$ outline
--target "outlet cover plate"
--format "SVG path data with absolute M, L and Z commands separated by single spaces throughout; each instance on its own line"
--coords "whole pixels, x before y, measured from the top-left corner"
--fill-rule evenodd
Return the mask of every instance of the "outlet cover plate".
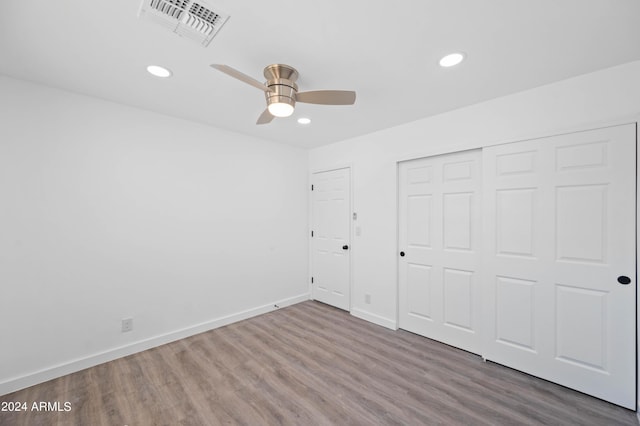
M 132 331 L 133 329 L 133 319 L 131 318 L 126 318 L 122 320 L 122 328 L 121 330 L 123 333 Z

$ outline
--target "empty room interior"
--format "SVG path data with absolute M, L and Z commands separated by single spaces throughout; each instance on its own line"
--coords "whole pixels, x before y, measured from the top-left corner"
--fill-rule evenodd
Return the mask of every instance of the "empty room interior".
M 4 0 L 0 10 L 0 425 L 431 424 L 638 424 L 637 147 L 640 102 L 640 3 L 632 0 L 451 1 L 115 0 L 105 2 Z

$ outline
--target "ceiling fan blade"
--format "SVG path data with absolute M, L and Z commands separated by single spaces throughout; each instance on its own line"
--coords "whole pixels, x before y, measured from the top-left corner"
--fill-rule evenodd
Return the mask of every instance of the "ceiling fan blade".
M 267 124 L 271 122 L 275 117 L 271 115 L 267 108 L 265 109 L 261 115 L 259 117 L 256 123 L 258 125 Z
M 300 92 L 296 94 L 296 101 L 298 102 L 315 104 L 334 105 L 351 105 L 355 103 L 356 95 L 355 91 L 327 90 L 320 90 L 318 91 L 314 91 Z
M 255 79 L 229 66 L 220 64 L 211 64 L 210 66 L 228 75 L 246 83 L 257 88 L 266 92 L 272 91 L 266 86 L 262 83 Z

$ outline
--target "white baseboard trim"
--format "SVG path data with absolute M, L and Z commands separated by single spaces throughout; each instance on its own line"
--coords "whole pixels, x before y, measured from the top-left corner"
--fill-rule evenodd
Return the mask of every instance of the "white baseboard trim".
M 352 308 L 350 312 L 353 316 L 393 330 L 397 330 L 397 326 L 396 321 L 371 313 L 367 311 L 356 308 Z
M 10 393 L 69 374 L 107 362 L 159 346 L 240 321 L 308 300 L 311 296 L 306 293 L 297 296 L 285 299 L 215 319 L 199 324 L 118 347 L 50 367 L 25 375 L 0 382 L 0 396 Z

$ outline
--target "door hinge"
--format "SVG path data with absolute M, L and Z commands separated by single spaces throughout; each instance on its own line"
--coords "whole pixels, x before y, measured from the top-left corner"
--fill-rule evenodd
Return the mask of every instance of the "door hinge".
M 312 229 L 311 233 L 311 237 L 314 237 L 314 232 Z
M 315 278 L 311 277 L 311 283 L 314 283 L 314 279 Z
M 314 185 L 312 183 L 311 187 L 311 191 L 315 190 L 314 189 Z

